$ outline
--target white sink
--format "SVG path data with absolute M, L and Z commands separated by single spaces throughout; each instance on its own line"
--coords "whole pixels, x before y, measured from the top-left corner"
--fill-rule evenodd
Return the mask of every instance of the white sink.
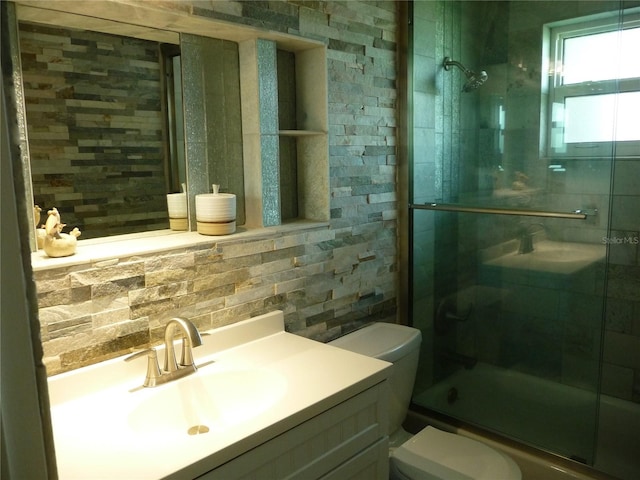
M 146 371 L 146 361 L 125 362 L 123 357 L 51 377 L 48 382 L 56 457 L 60 480 L 77 479 L 180 479 L 195 478 L 286 432 L 307 420 L 383 381 L 387 375 L 389 364 L 285 332 L 283 313 L 278 311 L 211 331 L 203 337 L 203 345 L 192 350 L 198 371 L 192 375 L 152 388 L 141 387 Z M 165 351 L 159 347 L 158 357 L 162 359 Z
M 270 408 L 284 396 L 287 390 L 287 383 L 283 376 L 269 369 L 218 369 L 216 364 L 203 367 L 196 373 L 173 385 L 169 384 L 134 393 L 126 408 L 130 410 L 127 418 L 129 427 L 135 432 L 146 435 L 161 435 L 168 439 L 189 435 L 204 434 L 219 434 L 244 422 L 249 422 Z M 138 400 L 136 394 L 142 396 Z

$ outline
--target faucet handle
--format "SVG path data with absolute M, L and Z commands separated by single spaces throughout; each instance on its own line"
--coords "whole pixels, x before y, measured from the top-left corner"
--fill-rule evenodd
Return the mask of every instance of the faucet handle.
M 187 340 L 186 336 L 182 338 L 182 344 L 181 357 L 180 366 L 195 366 L 192 352 L 192 348 L 189 344 Z
M 180 366 L 191 366 L 196 367 L 193 356 L 192 349 L 193 347 L 189 345 L 188 341 L 186 336 L 182 336 L 182 345 Z M 202 337 L 211 335 L 207 332 L 199 333 L 200 341 L 196 346 L 202 345 Z
M 124 359 L 128 362 L 146 355 L 148 359 L 146 376 L 142 386 L 146 387 L 152 387 L 157 385 L 158 381 L 162 374 L 160 370 L 157 358 L 157 353 L 155 348 L 150 348 L 134 353 Z

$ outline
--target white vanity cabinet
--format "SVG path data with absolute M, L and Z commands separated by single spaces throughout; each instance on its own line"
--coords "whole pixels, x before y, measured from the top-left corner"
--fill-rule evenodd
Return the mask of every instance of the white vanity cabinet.
M 85 480 L 96 477 L 94 471 L 102 479 L 170 480 L 202 479 L 311 480 L 388 479 L 388 374 L 391 364 L 285 332 L 283 311 L 276 311 L 209 331 L 193 354 L 200 368 L 194 374 L 151 388 L 141 388 L 146 366 L 144 362 L 126 362 L 121 357 L 49 378 L 49 390 L 59 480 Z
M 199 477 L 198 480 L 253 479 L 257 480 L 278 479 L 295 479 L 306 480 L 315 479 L 338 480 L 356 479 L 371 480 L 388 478 L 388 450 L 387 423 L 388 401 L 387 382 L 385 381 L 364 391 L 310 419 L 269 441 L 264 443 L 221 466 Z

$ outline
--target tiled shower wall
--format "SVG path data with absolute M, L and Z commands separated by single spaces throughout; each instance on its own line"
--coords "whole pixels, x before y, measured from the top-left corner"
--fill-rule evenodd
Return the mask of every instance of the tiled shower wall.
M 284 309 L 287 331 L 318 339 L 329 338 L 371 319 L 395 319 L 396 305 L 396 131 L 396 2 L 176 2 L 162 2 L 162 8 L 177 9 L 200 15 L 322 39 L 327 42 L 331 216 L 329 228 L 270 231 L 256 239 L 227 238 L 223 241 L 153 255 L 135 256 L 107 262 L 36 272 L 45 361 L 50 374 L 89 364 L 156 342 L 162 325 L 175 314 L 192 318 L 202 329 L 233 322 L 276 309 Z

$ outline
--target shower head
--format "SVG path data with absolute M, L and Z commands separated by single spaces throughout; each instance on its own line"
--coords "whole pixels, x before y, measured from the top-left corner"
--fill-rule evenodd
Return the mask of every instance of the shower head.
M 485 83 L 488 78 L 488 74 L 484 71 L 480 71 L 480 73 L 476 74 L 472 72 L 472 76 L 468 76 L 468 81 L 464 85 L 462 91 L 465 92 L 469 92 L 474 90 L 478 88 Z
M 455 66 L 461 69 L 464 73 L 467 78 L 467 82 L 463 85 L 462 92 L 469 92 L 474 90 L 480 87 L 488 78 L 488 74 L 484 71 L 480 71 L 480 73 L 473 72 L 465 67 L 459 62 L 453 60 L 449 57 L 445 57 L 443 64 L 446 71 L 450 70 L 451 66 Z

